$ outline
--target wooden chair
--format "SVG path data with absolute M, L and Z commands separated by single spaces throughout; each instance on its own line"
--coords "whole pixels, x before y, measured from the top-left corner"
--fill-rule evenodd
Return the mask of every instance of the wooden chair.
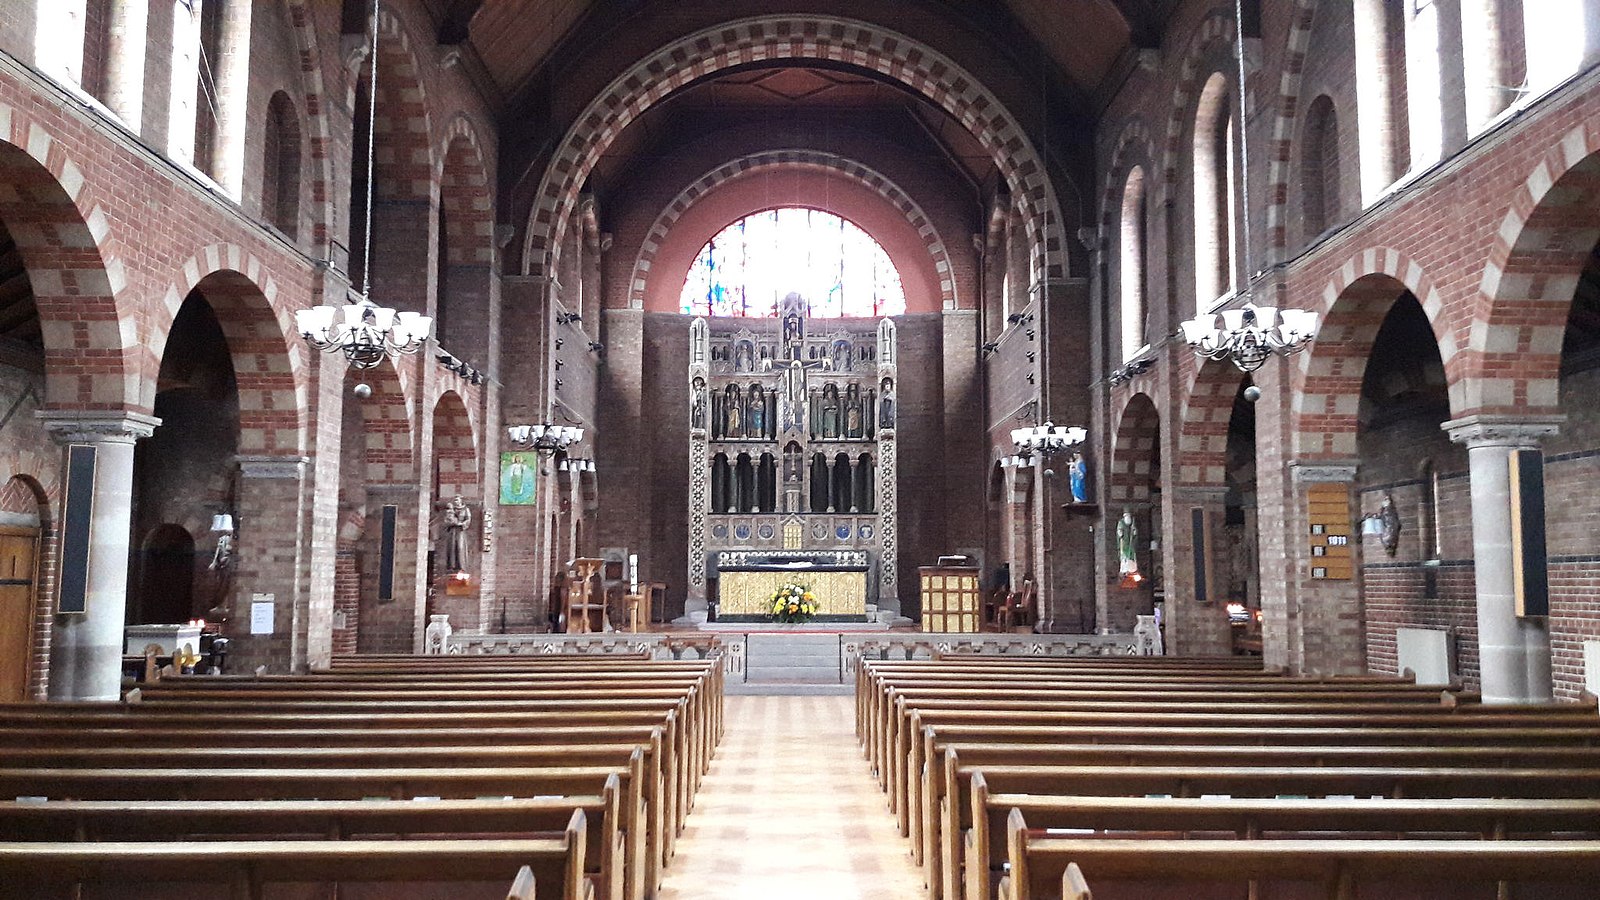
M 999 631 L 1008 632 L 1019 626 L 1032 625 L 1036 620 L 1035 610 L 1036 592 L 1035 582 L 1031 578 L 1024 580 L 1020 591 L 1012 592 L 1008 597 L 1003 607 L 999 610 L 998 617 Z

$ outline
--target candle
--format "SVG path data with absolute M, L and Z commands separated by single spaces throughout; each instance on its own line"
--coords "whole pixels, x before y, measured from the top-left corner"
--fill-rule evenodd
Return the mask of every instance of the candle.
M 637 554 L 630 554 L 628 561 L 628 565 L 630 584 L 630 593 L 634 594 L 638 594 L 639 590 L 637 565 L 638 567 L 638 559 Z

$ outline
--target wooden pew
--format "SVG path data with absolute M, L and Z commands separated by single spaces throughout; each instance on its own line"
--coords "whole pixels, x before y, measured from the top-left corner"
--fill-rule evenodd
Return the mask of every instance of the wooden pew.
M 339 897 L 349 900 L 403 897 L 407 900 L 446 900 L 526 895 L 532 881 L 557 887 L 547 895 L 565 900 L 588 900 L 593 894 L 582 873 L 584 830 L 583 813 L 575 810 L 569 826 L 559 837 L 526 840 L 105 842 L 101 843 L 0 843 L 0 880 L 14 896 L 53 900 L 120 900 L 129 896 L 130 884 L 139 884 L 139 896 L 216 896 L 219 885 L 237 900 L 265 900 L 268 885 L 339 885 Z M 523 866 L 533 878 L 521 876 Z
M 1262 746 L 1245 748 L 1225 745 L 1025 745 L 934 742 L 943 765 L 929 767 L 922 780 L 921 803 L 915 819 L 921 823 L 921 857 L 931 866 L 930 880 L 941 876 L 944 887 L 958 883 L 965 857 L 962 840 L 977 828 L 982 807 L 977 789 L 984 768 L 1028 765 L 1189 767 L 1202 770 L 1223 766 L 1413 768 L 1511 768 L 1600 769 L 1600 749 L 1585 747 L 1462 746 L 1439 748 L 1412 745 L 1385 747 L 1301 746 Z M 945 823 L 961 823 L 964 833 L 944 833 Z
M 1262 798 L 1285 796 L 1375 796 L 1449 799 L 1459 797 L 1554 798 L 1600 798 L 1600 770 L 1478 768 L 1237 766 L 1199 771 L 1187 767 L 1051 766 L 986 767 L 982 770 L 991 792 L 1047 794 L 1061 796 L 1117 796 L 1166 795 L 1180 798 L 1216 795 Z M 967 824 L 954 821 L 954 805 L 947 803 L 940 826 L 946 835 L 963 835 Z M 942 889 L 957 895 L 950 870 L 942 870 Z
M 1051 837 L 1029 829 L 1020 810 L 1008 820 L 1008 872 L 999 895 L 1006 900 L 1037 900 L 1064 896 L 1063 883 L 1080 898 L 1087 888 L 1095 900 L 1208 900 L 1257 894 L 1287 900 L 1485 900 L 1513 895 L 1500 890 L 1507 881 L 1523 896 L 1551 900 L 1591 900 L 1600 870 L 1600 842 L 1555 840 L 1481 841 L 1411 840 L 1139 840 Z M 1068 865 L 1078 865 L 1081 878 L 1068 878 Z
M 89 771 L 100 769 L 180 769 L 218 771 L 241 769 L 326 772 L 339 770 L 453 768 L 468 772 L 485 767 L 554 767 L 578 758 L 590 766 L 608 766 L 629 772 L 625 778 L 609 778 L 599 795 L 608 798 L 602 808 L 589 811 L 589 823 L 598 832 L 592 836 L 593 871 L 615 874 L 628 893 L 605 892 L 606 897 L 639 896 L 659 883 L 662 858 L 661 817 L 650 795 L 659 793 L 659 774 L 655 791 L 642 789 L 653 775 L 644 770 L 640 747 L 627 743 L 517 747 L 371 747 L 215 748 L 200 746 L 154 749 L 142 747 L 41 747 L 0 749 L 0 766 L 9 769 L 74 767 Z M 4 804 L 0 802 L 0 824 L 5 824 Z M 404 831 L 428 831 L 418 826 Z M 562 806 L 569 813 L 573 803 Z
M 1092 705 L 1076 707 L 1069 702 L 1040 701 L 1035 709 L 986 708 L 982 701 L 963 701 L 955 704 L 935 702 L 915 709 L 898 703 L 891 727 L 894 742 L 886 760 L 891 807 L 899 815 L 903 835 L 909 833 L 910 772 L 919 761 L 910 759 L 918 742 L 909 739 L 928 723 L 1009 721 L 1078 726 L 1087 731 L 1110 725 L 1142 726 L 1152 728 L 1172 726 L 1335 727 L 1397 727 L 1450 728 L 1465 725 L 1487 728 L 1517 728 L 1566 725 L 1591 729 L 1600 742 L 1600 719 L 1579 709 L 1543 711 L 1525 710 L 1501 711 L 1496 707 L 1476 707 L 1474 712 L 1410 705 L 1394 707 L 1394 711 L 1319 711 L 1314 701 L 1297 711 L 1266 712 L 1259 704 L 1208 703 L 1177 707 L 1154 700 L 1138 708 L 1097 709 Z
M 1242 839 L 1298 837 L 1307 839 L 1345 833 L 1350 837 L 1395 837 L 1403 833 L 1455 839 L 1498 839 L 1552 837 L 1593 840 L 1600 837 L 1600 799 L 1305 799 L 1077 797 L 991 792 L 981 771 L 971 779 L 975 816 L 963 847 L 965 900 L 992 900 L 1007 857 L 1005 838 L 1010 812 L 1019 809 L 1032 829 L 1090 830 L 1116 837 L 1213 837 L 1225 832 Z
M 623 836 L 618 830 L 620 791 L 613 780 L 602 795 L 500 800 L 441 800 L 419 803 L 356 801 L 231 801 L 219 804 L 176 801 L 102 801 L 0 802 L 0 832 L 11 842 L 243 840 L 301 840 L 464 839 L 522 840 L 561 835 L 577 809 L 586 820 L 584 872 L 600 888 L 600 898 L 627 897 Z

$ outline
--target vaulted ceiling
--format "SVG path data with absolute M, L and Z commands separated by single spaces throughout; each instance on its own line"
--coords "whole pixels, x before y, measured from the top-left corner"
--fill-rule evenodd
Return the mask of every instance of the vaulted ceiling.
M 667 4 L 687 21 L 693 7 L 713 8 L 728 14 L 758 14 L 775 11 L 806 11 L 803 6 L 741 0 L 737 3 L 690 0 L 432 0 L 440 25 L 441 42 L 470 44 L 502 95 L 513 100 L 531 84 L 540 69 L 562 45 L 586 26 L 606 27 L 620 22 L 654 4 Z M 905 0 L 902 16 L 908 25 L 918 20 L 918 6 L 939 7 L 1002 31 L 1019 29 L 1028 34 L 1084 96 L 1094 95 L 1105 80 L 1116 73 L 1118 61 L 1132 49 L 1156 46 L 1175 0 L 1000 0 Z

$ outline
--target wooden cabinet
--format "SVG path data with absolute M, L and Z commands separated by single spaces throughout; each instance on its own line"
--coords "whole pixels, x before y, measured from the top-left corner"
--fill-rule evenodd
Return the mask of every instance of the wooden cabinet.
M 979 631 L 981 622 L 980 609 L 979 570 L 974 567 L 919 567 L 923 632 L 975 633 Z

